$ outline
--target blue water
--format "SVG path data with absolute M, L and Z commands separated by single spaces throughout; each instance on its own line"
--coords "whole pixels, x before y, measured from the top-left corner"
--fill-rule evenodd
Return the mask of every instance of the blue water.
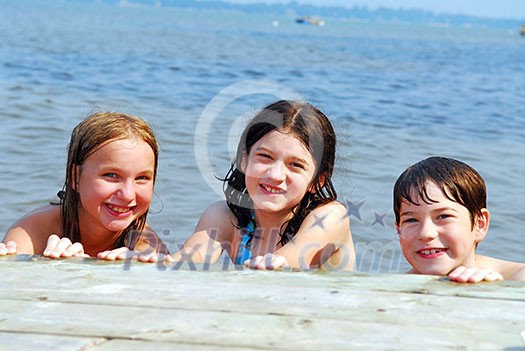
M 296 25 L 293 17 L 150 7 L 126 7 L 96 3 L 70 3 L 21 0 L 16 2 L 0 1 L 0 140 L 2 180 L 0 184 L 0 231 L 4 233 L 12 222 L 32 208 L 52 199 L 63 183 L 66 146 L 73 126 L 96 109 L 121 110 L 144 117 L 154 125 L 162 146 L 157 187 L 150 223 L 170 243 L 183 241 L 192 231 L 200 213 L 211 202 L 220 198 L 212 176 L 225 174 L 242 124 L 255 110 L 278 98 L 300 97 L 317 105 L 331 118 L 337 130 L 339 141 L 335 181 L 341 201 L 364 202 L 351 224 L 358 255 L 358 268 L 364 271 L 403 271 L 408 267 L 400 255 L 393 222 L 391 189 L 396 178 L 406 167 L 423 158 L 436 154 L 458 158 L 477 168 L 487 182 L 492 219 L 490 232 L 479 248 L 480 253 L 523 262 L 523 220 L 525 216 L 524 156 L 525 132 L 525 39 L 512 30 L 446 27 L 327 20 L 325 27 Z M 375 214 L 385 217 L 374 223 Z

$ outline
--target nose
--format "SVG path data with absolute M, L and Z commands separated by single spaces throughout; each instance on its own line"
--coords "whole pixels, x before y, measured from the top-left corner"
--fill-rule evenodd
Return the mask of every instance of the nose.
M 420 229 L 418 232 L 418 239 L 424 241 L 431 241 L 437 237 L 438 235 L 438 230 L 435 224 L 430 220 L 424 220 L 421 224 Z
M 120 198 L 127 201 L 131 201 L 135 199 L 135 195 L 136 193 L 135 188 L 135 184 L 133 180 L 126 180 L 121 182 L 120 187 L 118 191 L 118 194 Z
M 273 162 L 269 167 L 267 174 L 269 179 L 280 182 L 284 180 L 286 176 L 285 173 L 285 167 L 283 163 L 281 162 Z

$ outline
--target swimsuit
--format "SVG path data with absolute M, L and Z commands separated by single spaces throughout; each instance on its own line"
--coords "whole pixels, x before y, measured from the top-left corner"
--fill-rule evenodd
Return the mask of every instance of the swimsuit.
M 236 258 L 234 263 L 237 265 L 243 265 L 245 261 L 251 259 L 252 257 L 250 249 L 255 230 L 255 215 L 253 211 L 251 213 L 251 219 L 247 226 L 245 231 L 243 231 L 243 234 Z

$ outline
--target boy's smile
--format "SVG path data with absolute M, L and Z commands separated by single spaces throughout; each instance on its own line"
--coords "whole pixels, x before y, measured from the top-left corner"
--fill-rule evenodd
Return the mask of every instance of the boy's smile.
M 396 227 L 400 240 L 401 248 L 406 259 L 412 266 L 415 273 L 442 275 L 446 275 L 460 265 L 471 266 L 475 265 L 475 250 L 476 244 L 483 239 L 488 229 L 488 221 L 476 220 L 473 225 L 467 208 L 456 202 L 450 200 L 435 183 L 429 182 L 426 187 L 428 198 L 422 199 L 415 193 L 413 197 L 418 205 L 403 200 L 400 209 L 400 220 Z

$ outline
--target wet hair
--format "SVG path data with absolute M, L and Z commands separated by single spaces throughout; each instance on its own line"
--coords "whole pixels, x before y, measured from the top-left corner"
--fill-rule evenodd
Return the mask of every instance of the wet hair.
M 153 181 L 155 181 L 157 170 L 159 148 L 154 134 L 151 128 L 145 121 L 138 117 L 122 113 L 105 111 L 92 114 L 77 125 L 72 132 L 68 150 L 65 181 L 62 189 L 59 193 L 61 213 L 62 236 L 68 238 L 73 242 L 81 242 L 78 209 L 81 204 L 79 195 L 77 191 L 79 178 L 75 175 L 75 168 L 82 165 L 89 156 L 111 141 L 120 140 L 133 137 L 143 140 L 151 147 L 155 157 Z M 133 249 L 142 231 L 145 227 L 148 210 L 142 215 L 133 221 L 118 237 L 110 249 L 126 246 Z
M 249 154 L 252 146 L 267 134 L 275 130 L 294 135 L 301 141 L 311 154 L 315 162 L 316 171 L 309 189 L 298 205 L 292 210 L 293 216 L 280 229 L 280 242 L 283 246 L 292 239 L 308 213 L 320 205 L 337 199 L 337 194 L 331 180 L 335 161 L 336 139 L 335 133 L 329 120 L 321 111 L 309 103 L 289 100 L 280 100 L 265 107 L 249 122 L 242 135 L 238 145 L 236 157 L 225 178 L 223 188 L 226 198 L 227 204 L 237 219 L 237 227 L 246 233 L 247 227 L 251 220 L 251 212 L 254 205 L 247 191 L 244 172 L 240 168 L 244 158 Z
M 400 209 L 403 200 L 419 206 L 417 199 L 421 199 L 428 204 L 437 202 L 430 198 L 427 192 L 427 184 L 432 181 L 440 188 L 446 197 L 450 200 L 460 204 L 468 209 L 470 215 L 472 227 L 474 226 L 475 219 L 482 215 L 481 209 L 486 208 L 486 186 L 484 180 L 475 169 L 463 162 L 454 159 L 442 157 L 429 157 L 407 168 L 399 177 L 394 185 L 393 196 L 393 205 L 397 225 L 400 221 Z

